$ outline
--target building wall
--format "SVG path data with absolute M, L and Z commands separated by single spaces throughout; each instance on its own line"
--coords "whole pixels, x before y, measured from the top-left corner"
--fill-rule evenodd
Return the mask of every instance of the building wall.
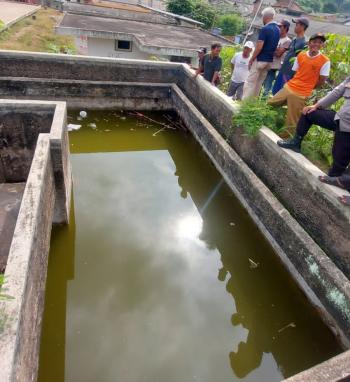
M 76 36 L 75 41 L 79 54 L 93 56 L 106 57 L 117 58 L 140 59 L 149 60 L 152 55 L 153 54 L 140 51 L 134 42 L 132 45 L 132 51 L 125 51 L 115 50 L 115 39 L 107 39 L 95 38 L 83 36 Z M 197 58 L 171 56 L 158 54 L 155 56 L 161 59 L 174 62 L 181 62 L 192 63 L 194 66 L 197 62 Z

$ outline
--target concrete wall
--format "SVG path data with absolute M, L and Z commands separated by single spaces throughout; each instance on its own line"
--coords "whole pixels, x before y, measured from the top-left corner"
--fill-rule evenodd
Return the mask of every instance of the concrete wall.
M 142 59 L 146 60 L 149 59 L 150 55 L 149 53 L 141 52 L 138 48 L 136 44 L 132 44 L 132 51 L 121 51 L 115 49 L 115 41 L 117 40 L 111 39 L 103 39 L 93 38 L 89 37 L 87 43 L 87 51 L 88 55 L 92 56 L 96 56 L 117 58 L 138 59 Z M 127 38 L 126 41 L 130 41 Z
M 20 128 L 12 127 L 14 134 L 14 142 L 10 141 L 11 136 L 8 131 L 9 143 L 16 145 L 28 145 L 28 142 L 35 142 L 35 148 L 21 204 L 12 240 L 5 271 L 5 283 L 4 287 L 9 298 L 0 300 L 0 378 L 1 382 L 20 381 L 35 381 L 37 376 L 41 328 L 44 305 L 45 289 L 51 230 L 52 224 L 55 217 L 60 223 L 68 221 L 71 189 L 71 172 L 70 167 L 68 137 L 66 127 L 66 107 L 64 103 L 0 100 L 0 111 L 6 118 L 12 115 L 12 121 L 20 121 Z M 51 112 L 47 127 L 38 126 L 47 132 L 39 134 L 35 127 L 25 122 L 25 115 L 30 119 L 30 110 L 34 110 L 34 116 Z M 16 117 L 16 108 L 19 112 L 19 118 Z
M 132 102 L 124 101 L 123 105 L 132 107 L 140 99 L 143 104 L 172 105 L 184 119 L 209 156 L 235 192 L 286 265 L 289 271 L 320 310 L 330 326 L 334 328 L 345 343 L 350 341 L 350 296 L 348 259 L 349 253 L 350 211 L 336 200 L 340 190 L 318 182 L 316 176 L 321 173 L 302 155 L 283 150 L 275 144 L 276 136 L 271 131 L 263 129 L 254 141 L 237 130 L 233 133 L 230 147 L 223 137 L 231 128 L 232 117 L 236 111 L 230 99 L 201 78 L 194 80 L 192 72 L 185 66 L 178 64 L 65 56 L 55 55 L 0 52 L 0 94 L 10 94 L 25 98 L 42 95 L 46 97 L 66 98 L 69 104 L 85 101 L 87 105 L 108 104 L 113 105 L 113 88 L 118 93 L 120 102 L 123 97 L 131 97 Z M 155 91 L 165 94 L 165 103 L 154 100 Z M 146 99 L 147 83 L 150 96 Z M 168 93 L 172 83 L 177 85 Z M 300 194 L 304 204 L 300 204 Z

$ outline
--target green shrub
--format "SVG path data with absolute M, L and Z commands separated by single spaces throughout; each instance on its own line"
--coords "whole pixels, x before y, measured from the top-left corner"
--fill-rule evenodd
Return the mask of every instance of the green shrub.
M 220 90 L 221 90 L 226 93 L 227 90 L 229 86 L 231 78 L 231 60 L 236 53 L 241 49 L 240 46 L 236 45 L 234 46 L 224 46 L 222 49 L 220 57 L 222 58 L 223 63 L 221 73 L 221 79 Z
M 233 36 L 237 34 L 239 34 L 244 30 L 245 26 L 245 20 L 240 15 L 236 14 L 227 14 L 223 15 L 220 15 L 217 19 L 215 25 L 223 30 L 222 31 L 222 32 L 224 36 Z
M 281 133 L 284 129 L 285 108 L 274 108 L 266 103 L 266 100 L 262 98 L 260 99 L 251 98 L 241 102 L 240 108 L 237 114 L 233 118 L 233 127 L 242 127 L 246 133 L 251 136 L 255 136 L 263 126 L 268 128 L 277 133 Z

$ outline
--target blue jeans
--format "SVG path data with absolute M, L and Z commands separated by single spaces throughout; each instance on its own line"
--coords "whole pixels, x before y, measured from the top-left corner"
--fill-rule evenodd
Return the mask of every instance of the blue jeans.
M 270 69 L 267 74 L 266 78 L 263 84 L 263 88 L 264 88 L 263 94 L 264 96 L 268 96 L 273 86 L 275 79 L 276 79 L 277 69 Z
M 287 82 L 293 77 L 289 75 L 279 72 L 273 86 L 272 90 L 272 94 L 274 95 L 280 91 L 284 86 L 286 82 Z

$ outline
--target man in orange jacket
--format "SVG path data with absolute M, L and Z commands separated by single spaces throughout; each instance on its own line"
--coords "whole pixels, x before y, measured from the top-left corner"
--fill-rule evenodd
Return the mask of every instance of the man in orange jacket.
M 287 104 L 288 108 L 286 122 L 286 126 L 295 128 L 301 115 L 302 111 L 305 106 L 306 99 L 311 95 L 314 89 L 323 85 L 330 73 L 330 60 L 324 55 L 320 51 L 326 41 L 326 37 L 322 33 L 318 33 L 310 37 L 309 42 L 309 47 L 308 51 L 299 53 L 294 63 L 293 69 L 296 73 L 294 77 L 289 81 L 285 85 L 277 94 L 268 100 L 268 104 L 275 106 Z

